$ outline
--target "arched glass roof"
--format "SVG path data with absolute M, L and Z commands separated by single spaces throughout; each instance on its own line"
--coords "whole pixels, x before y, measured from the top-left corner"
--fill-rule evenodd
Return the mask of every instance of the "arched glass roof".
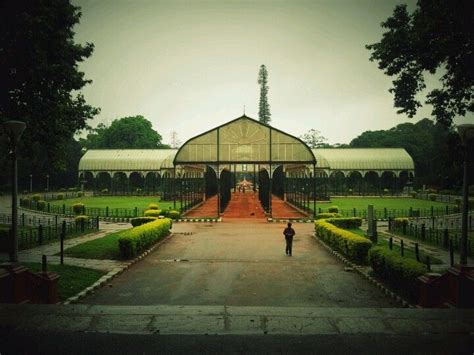
M 336 170 L 364 170 L 368 171 L 375 170 L 414 170 L 414 161 L 404 148 L 325 148 L 317 148 L 313 150 L 318 162 L 316 168 Z
M 79 163 L 78 171 L 159 171 L 162 163 L 168 156 L 173 155 L 178 151 L 174 149 L 98 149 L 96 150 L 88 150 L 81 159 Z
M 261 123 L 245 115 L 188 140 L 180 149 L 173 160 L 175 164 L 223 163 L 312 163 L 316 161 L 311 149 L 299 139 L 272 127 Z

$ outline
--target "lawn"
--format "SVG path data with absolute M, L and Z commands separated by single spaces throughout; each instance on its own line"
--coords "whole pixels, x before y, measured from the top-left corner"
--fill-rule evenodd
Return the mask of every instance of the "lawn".
M 407 245 L 407 240 L 405 240 L 404 251 L 404 257 L 416 259 L 415 250 L 411 245 Z M 384 247 L 389 248 L 389 243 L 386 239 L 379 237 L 377 242 L 377 246 L 381 246 Z M 360 228 L 355 228 L 353 229 L 347 229 L 347 230 L 359 235 L 366 237 L 365 231 Z M 442 264 L 442 260 L 437 258 L 432 255 L 429 255 L 431 264 Z M 400 245 L 394 242 L 393 245 L 393 250 L 400 254 L 401 250 Z M 421 251 L 420 252 L 420 258 L 421 262 L 426 263 L 426 256 L 428 255 Z
M 357 210 L 362 209 L 366 209 L 369 204 L 373 205 L 375 209 L 408 209 L 411 207 L 414 209 L 430 209 L 432 205 L 435 208 L 445 208 L 446 203 L 417 199 L 409 197 L 398 197 L 394 198 L 388 197 L 383 197 L 379 198 L 375 197 L 369 198 L 333 197 L 330 203 L 319 203 L 319 207 L 326 211 L 328 207 L 333 205 L 337 206 L 341 209 L 346 210 L 356 208 Z
M 136 207 L 139 209 L 146 209 L 150 203 L 157 203 L 160 209 L 166 209 L 173 208 L 173 201 L 159 201 L 159 198 L 155 196 L 108 196 L 102 197 L 85 197 L 63 200 L 57 200 L 49 202 L 51 205 L 62 206 L 64 203 L 67 206 L 71 206 L 76 203 L 82 203 L 89 208 L 103 208 L 107 207 L 112 208 L 123 208 L 132 209 Z M 178 200 L 175 207 L 180 208 Z
M 48 271 L 54 272 L 60 275 L 58 286 L 58 296 L 60 300 L 65 300 L 75 295 L 98 280 L 101 277 L 105 274 L 105 272 L 86 268 L 69 265 L 58 265 L 48 264 Z M 31 270 L 36 272 L 41 271 L 42 268 L 41 263 L 21 263 Z
M 118 240 L 122 231 L 112 233 L 100 238 L 83 243 L 72 247 L 65 250 L 65 255 L 73 257 L 91 259 L 121 259 L 120 254 L 118 243 Z

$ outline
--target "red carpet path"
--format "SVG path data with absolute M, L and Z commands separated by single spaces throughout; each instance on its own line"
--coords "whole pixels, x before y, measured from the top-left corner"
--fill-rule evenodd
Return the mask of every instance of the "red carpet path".
M 224 218 L 240 218 L 263 219 L 265 218 L 265 214 L 258 198 L 258 193 L 256 192 L 250 191 L 245 193 L 232 193 L 231 200 L 228 205 L 222 216 Z M 274 218 L 303 218 L 308 216 L 296 210 L 279 198 L 275 196 L 272 196 L 272 213 Z M 202 204 L 202 205 L 185 214 L 185 217 L 195 218 L 212 217 L 217 216 L 217 196 L 213 196 Z

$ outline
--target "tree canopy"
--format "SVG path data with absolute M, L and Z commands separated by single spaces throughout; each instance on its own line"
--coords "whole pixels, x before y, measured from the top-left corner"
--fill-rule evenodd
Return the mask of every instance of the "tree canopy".
M 269 124 L 271 120 L 270 106 L 268 102 L 268 89 L 269 91 L 268 82 L 268 72 L 265 65 L 262 64 L 259 71 L 258 78 L 258 83 L 260 86 L 260 90 L 259 111 L 258 113 L 259 117 L 259 121 L 265 124 Z
M 24 121 L 27 125 L 19 144 L 19 171 L 20 189 L 22 180 L 29 179 L 29 175 L 33 173 L 34 181 L 44 180 L 46 173 L 50 175 L 52 182 L 65 174 L 72 174 L 75 179 L 74 172 L 66 172 L 71 158 L 70 151 L 75 144 L 73 137 L 76 132 L 86 127 L 86 121 L 97 114 L 100 110 L 87 104 L 80 90 L 91 81 L 85 78 L 85 74 L 78 69 L 78 64 L 91 56 L 94 47 L 92 43 L 79 44 L 74 41 L 74 26 L 78 23 L 81 16 L 80 7 L 71 5 L 69 1 L 59 0 L 39 1 L 17 0 L 0 2 L 0 123 L 10 120 Z M 6 161 L 9 145 L 6 135 L 0 134 L 0 165 L 8 166 Z M 7 181 L 9 169 L 4 169 L 0 174 L 0 184 Z
M 146 149 L 171 148 L 167 145 L 162 144 L 162 136 L 152 128 L 152 123 L 140 115 L 135 116 L 124 117 L 113 121 L 110 126 L 100 124 L 89 132 L 86 139 L 81 139 L 81 144 L 88 149 Z
M 314 129 L 310 129 L 308 132 L 300 136 L 300 139 L 304 142 L 311 148 L 331 147 L 330 146 L 327 142 L 327 139 L 323 136 L 322 136 L 320 131 Z
M 474 112 L 474 38 L 473 34 L 474 22 L 474 1 L 468 0 L 447 1 L 443 0 L 419 0 L 413 13 L 408 13 L 406 5 L 397 5 L 391 17 L 381 24 L 385 31 L 380 42 L 365 46 L 372 52 L 369 60 L 378 62 L 378 66 L 386 75 L 394 76 L 393 86 L 389 91 L 394 94 L 394 106 L 399 108 L 398 113 L 404 113 L 411 117 L 415 115 L 418 108 L 422 106 L 417 96 L 426 86 L 424 77 L 426 73 L 441 74 L 440 86 L 428 93 L 426 103 L 433 106 L 432 114 L 438 122 L 446 126 L 450 126 L 455 116 L 465 116 L 466 112 Z

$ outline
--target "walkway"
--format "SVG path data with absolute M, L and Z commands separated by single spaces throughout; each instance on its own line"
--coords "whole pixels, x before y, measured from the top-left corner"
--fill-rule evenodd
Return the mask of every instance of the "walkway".
M 397 303 L 356 272 L 345 271 L 345 265 L 324 249 L 313 237 L 314 224 L 297 224 L 292 257 L 286 256 L 284 250 L 283 223 L 271 223 L 229 218 L 220 223 L 177 223 L 173 225 L 174 236 L 154 251 L 114 279 L 109 284 L 83 299 L 82 303 L 118 305 L 154 305 L 158 304 L 181 305 L 273 306 L 286 307 L 399 307 Z
M 236 192 L 231 194 L 231 200 L 228 205 L 224 212 L 223 217 L 226 218 L 242 218 L 261 219 L 265 219 L 265 213 L 258 198 L 258 192 L 249 191 L 247 192 Z
M 307 218 L 307 215 L 297 210 L 287 203 L 278 197 L 274 195 L 272 197 L 272 214 L 273 218 L 277 218 L 281 219 L 290 218 L 294 219 L 301 218 Z
M 203 218 L 207 217 L 208 218 L 216 218 L 218 214 L 217 211 L 217 195 L 216 195 L 209 198 L 200 205 L 197 207 L 185 213 L 183 216 L 187 218 Z

